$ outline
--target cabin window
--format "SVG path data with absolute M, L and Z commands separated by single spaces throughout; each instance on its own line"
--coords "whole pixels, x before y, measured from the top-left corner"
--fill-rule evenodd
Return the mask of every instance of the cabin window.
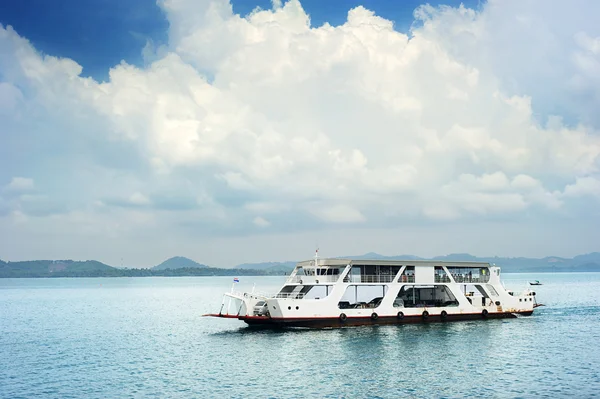
M 447 268 L 455 282 L 460 283 L 485 283 L 489 282 L 490 275 L 489 268 L 485 267 L 468 267 L 448 266 Z
M 377 308 L 387 293 L 388 287 L 385 285 L 349 285 L 337 306 L 341 309 L 347 309 L 356 308 L 360 309 L 365 308 Z
M 381 282 L 392 282 L 395 276 L 397 275 L 401 268 L 401 266 L 389 265 L 379 265 L 376 269 L 377 274 L 385 277 L 383 277 Z
M 299 286 L 293 285 L 287 285 L 283 287 L 282 288 L 279 293 L 280 294 L 287 294 L 293 292 Z
M 400 277 L 399 281 L 402 282 L 414 282 L 415 280 L 415 266 L 406 266 Z
M 442 266 L 435 266 L 434 271 L 435 280 L 433 280 L 437 283 L 451 283 L 450 279 L 448 275 Z
M 320 269 L 316 269 L 316 274 L 319 275 L 339 275 L 340 273 L 340 269 L 336 268 L 318 268 Z
M 499 296 L 497 292 L 493 286 L 489 284 L 487 284 L 486 287 L 489 292 L 490 292 L 491 296 Z
M 394 307 L 439 307 L 458 306 L 458 302 L 448 287 L 444 285 L 405 285 L 400 289 L 398 294 L 394 301 Z
M 287 286 L 284 286 L 276 296 L 276 298 L 306 299 L 322 299 L 326 297 L 331 293 L 333 289 L 333 285 L 291 285 Z
M 304 294 L 304 299 L 321 299 L 325 298 L 331 293 L 332 289 L 332 285 L 318 285 L 314 286 L 311 286 L 311 289 Z
M 349 274 L 345 277 L 344 282 L 359 283 L 385 283 L 392 282 L 395 276 L 400 269 L 400 266 L 374 265 L 366 265 L 354 264 Z

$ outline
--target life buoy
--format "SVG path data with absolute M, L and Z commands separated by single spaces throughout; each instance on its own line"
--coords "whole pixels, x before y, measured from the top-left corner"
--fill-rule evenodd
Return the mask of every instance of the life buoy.
M 429 315 L 428 311 L 424 310 L 426 311 L 423 311 L 422 316 L 425 320 L 426 319 L 430 316 Z
M 341 321 L 345 321 L 347 319 L 347 315 L 345 313 L 341 313 L 340 316 L 339 315 Z
M 487 318 L 488 314 L 488 310 L 486 309 L 485 308 L 482 312 L 482 316 L 485 318 Z
M 374 312 L 371 315 L 371 319 L 373 320 L 377 320 L 378 318 L 378 314 Z
M 441 317 L 443 320 L 447 319 L 448 314 L 447 313 L 445 310 L 443 311 L 442 311 L 440 315 L 441 315 Z
M 398 311 L 397 318 L 399 319 L 403 319 L 404 317 L 404 313 L 400 311 L 399 313 Z
M 501 302 L 499 301 L 497 301 L 495 302 L 496 306 L 500 306 L 501 304 Z
M 302 284 L 303 284 L 303 280 L 299 280 L 299 283 Z

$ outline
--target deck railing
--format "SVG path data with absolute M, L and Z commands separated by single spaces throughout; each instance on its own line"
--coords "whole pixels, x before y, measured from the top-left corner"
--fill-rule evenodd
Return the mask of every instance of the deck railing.
M 268 298 L 274 296 L 270 293 L 269 293 L 258 291 L 253 291 L 255 292 L 244 293 L 244 296 L 247 297 L 264 298 Z
M 393 281 L 394 275 L 347 275 L 343 282 L 352 283 L 388 283 Z
M 471 276 L 452 275 L 453 282 L 448 275 L 434 275 L 434 283 L 450 283 L 454 282 L 463 284 L 468 283 L 489 283 L 490 275 Z M 336 283 L 341 275 L 317 275 L 313 276 L 301 275 L 297 275 L 288 277 L 287 283 L 309 284 L 322 283 Z M 388 283 L 392 282 L 395 276 L 393 275 L 355 275 L 349 274 L 342 280 L 346 283 Z M 415 279 L 414 275 L 401 275 L 398 282 L 403 283 L 414 283 Z
M 490 278 L 489 275 L 472 276 L 464 275 L 453 275 L 452 277 L 456 283 L 488 283 Z
M 415 277 L 411 275 L 410 276 L 406 275 L 401 275 L 399 281 L 401 283 L 414 283 L 415 281 Z
M 315 283 L 333 283 L 338 281 L 340 275 L 316 275 L 312 276 L 302 275 L 297 275 L 295 276 L 291 276 L 287 279 L 287 283 L 298 283 L 303 284 L 310 283 L 314 284 Z
M 274 298 L 294 299 L 300 299 L 304 298 L 305 294 L 306 293 L 295 292 L 292 292 L 288 293 L 279 293 L 274 296 Z

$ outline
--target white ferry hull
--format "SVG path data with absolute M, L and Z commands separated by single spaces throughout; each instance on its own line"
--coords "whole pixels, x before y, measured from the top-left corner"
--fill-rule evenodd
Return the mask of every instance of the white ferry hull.
M 281 328 L 286 327 L 333 328 L 354 326 L 444 322 L 509 318 L 531 315 L 538 305 L 535 299 L 535 292 L 527 290 L 519 294 L 506 290 L 500 280 L 500 268 L 484 263 L 464 262 L 352 260 L 330 259 L 299 262 L 277 295 L 272 296 L 255 293 L 226 293 L 219 313 L 207 316 L 234 318 L 253 326 Z

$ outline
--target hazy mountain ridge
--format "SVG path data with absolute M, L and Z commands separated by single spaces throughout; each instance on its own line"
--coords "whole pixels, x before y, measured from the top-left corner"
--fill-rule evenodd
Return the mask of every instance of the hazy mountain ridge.
M 286 261 L 282 262 L 273 262 L 251 263 L 245 263 L 235 266 L 239 269 L 254 270 L 290 270 L 294 268 L 297 262 L 298 261 Z
M 158 276 L 230 276 L 261 275 L 270 273 L 263 270 L 243 270 L 232 268 L 225 269 L 219 268 L 211 268 L 184 257 L 173 257 L 152 268 L 117 268 L 92 260 L 84 261 L 62 260 L 43 260 L 10 262 L 0 261 L 0 278 L 55 277 L 135 277 Z
M 79 261 L 69 260 L 41 260 L 10 262 L 0 260 L 0 277 L 109 277 L 142 276 L 205 276 L 280 275 L 288 273 L 294 268 L 297 261 L 249 263 L 240 264 L 234 268 L 214 268 L 183 257 L 173 257 L 151 268 L 116 268 L 94 260 Z M 488 262 L 501 267 L 504 272 L 600 272 L 600 251 L 576 256 L 572 258 L 565 258 L 553 256 L 538 258 L 477 257 L 469 254 L 451 254 L 430 258 L 431 260 L 448 261 L 466 260 L 471 261 Z M 412 255 L 403 255 L 387 256 L 371 252 L 363 255 L 338 257 L 339 258 L 395 260 L 424 260 L 428 259 Z

